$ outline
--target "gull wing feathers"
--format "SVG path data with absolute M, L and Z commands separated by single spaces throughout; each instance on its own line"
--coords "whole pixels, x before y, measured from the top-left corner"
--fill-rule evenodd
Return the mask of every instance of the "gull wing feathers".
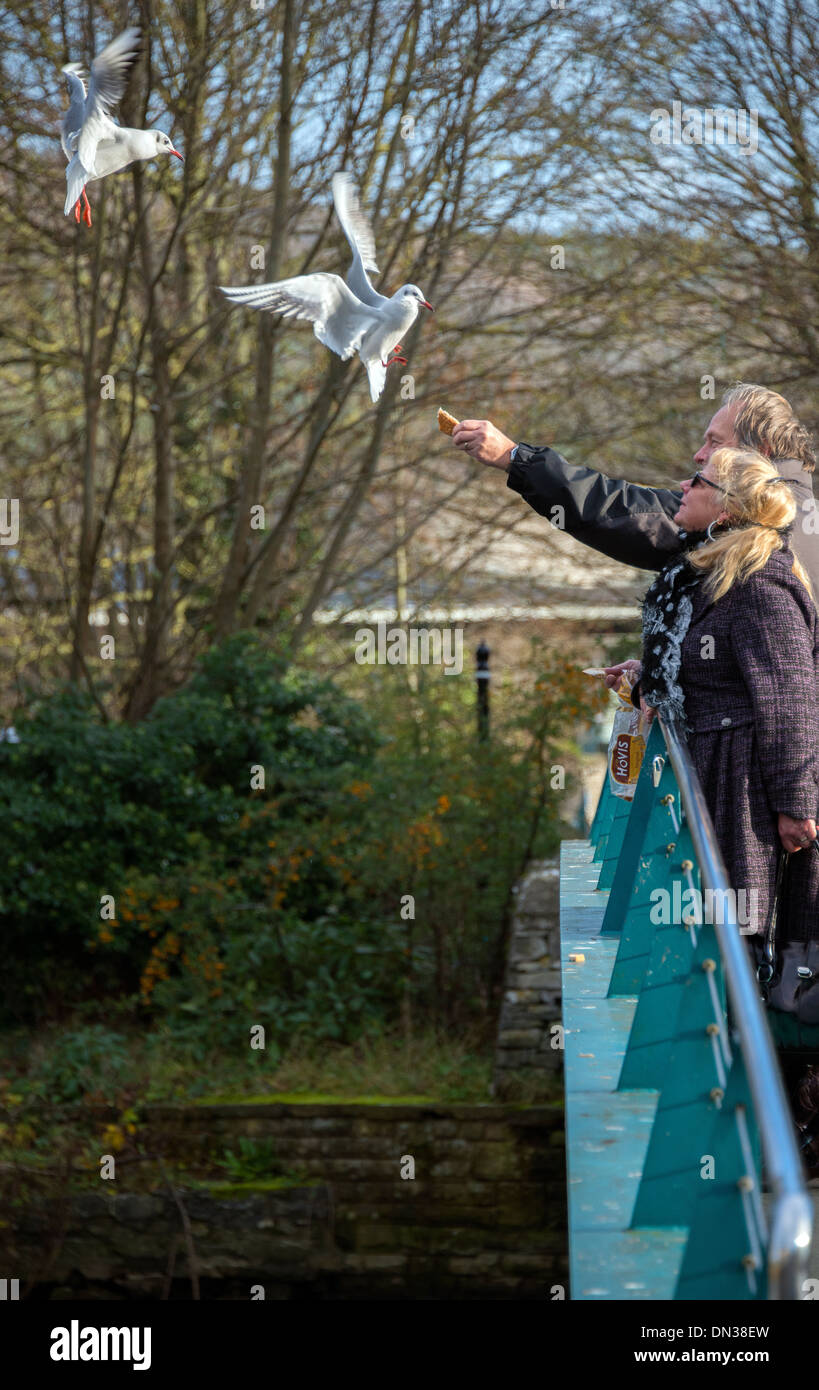
M 363 339 L 374 323 L 373 311 L 363 304 L 339 276 L 331 273 L 320 272 L 259 286 L 237 287 L 220 287 L 225 295 L 234 302 L 312 323 L 315 335 L 321 342 L 346 361 L 358 350 Z
M 61 69 L 67 80 L 69 88 L 69 106 L 62 121 L 60 135 L 61 143 L 66 159 L 70 161 L 73 156 L 79 132 L 83 123 L 86 97 L 86 87 L 82 75 L 82 67 L 78 64 L 68 64 Z
M 337 216 L 353 253 L 353 259 L 346 278 L 348 284 L 354 293 L 363 303 L 379 307 L 388 301 L 373 288 L 367 272 L 379 273 L 375 255 L 375 241 L 371 226 L 362 210 L 353 178 L 349 173 L 342 171 L 333 176 L 332 183 L 333 199 Z
M 89 173 L 93 173 L 97 143 L 104 136 L 112 136 L 117 129 L 109 114 L 110 108 L 118 102 L 124 93 L 129 71 L 138 53 L 140 40 L 140 29 L 133 27 L 127 29 L 108 44 L 104 50 L 93 60 L 85 106 L 85 115 L 77 146 L 80 162 Z

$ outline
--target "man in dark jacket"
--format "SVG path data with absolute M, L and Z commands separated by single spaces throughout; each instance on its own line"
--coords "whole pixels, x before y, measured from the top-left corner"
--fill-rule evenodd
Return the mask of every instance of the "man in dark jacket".
M 556 451 L 515 442 L 487 420 L 464 420 L 453 430 L 453 442 L 478 461 L 508 473 L 508 486 L 520 494 L 535 510 L 570 535 L 613 559 L 645 569 L 658 570 L 690 539 L 673 520 L 683 498 L 680 490 L 650 487 L 611 478 L 595 470 L 570 464 Z M 791 545 L 807 572 L 819 601 L 819 516 L 813 494 L 812 475 L 815 465 L 811 439 L 785 398 L 763 386 L 740 384 L 728 391 L 706 430 L 703 445 L 693 458 L 696 469 L 705 466 L 714 450 L 723 445 L 753 448 L 775 461 L 781 475 L 792 482 L 798 510 Z

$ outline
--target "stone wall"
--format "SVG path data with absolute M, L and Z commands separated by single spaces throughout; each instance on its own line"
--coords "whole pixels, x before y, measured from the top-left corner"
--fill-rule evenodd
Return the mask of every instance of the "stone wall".
M 512 1073 L 559 1071 L 562 1061 L 562 1051 L 552 1046 L 551 1024 L 561 1020 L 561 987 L 559 921 L 559 871 L 556 861 L 534 861 L 518 885 L 516 909 L 510 931 L 502 1001 L 498 1026 L 492 1094 L 501 1100 L 508 1092 Z
M 15 1212 L 2 1268 L 34 1289 L 34 1297 L 192 1298 L 192 1272 L 204 1298 L 250 1299 L 254 1284 L 269 1298 L 544 1299 L 556 1284 L 567 1288 L 565 1181 L 562 1108 L 360 1103 L 304 1103 L 294 1102 L 147 1107 L 137 1135 L 144 1163 L 118 1162 L 116 1181 L 96 1181 L 95 1190 L 31 1201 Z M 237 1153 L 240 1137 L 270 1157 L 270 1176 L 224 1185 L 214 1176 L 227 1149 Z M 128 1175 L 153 1163 L 171 1180 L 148 1191 L 135 1191 Z

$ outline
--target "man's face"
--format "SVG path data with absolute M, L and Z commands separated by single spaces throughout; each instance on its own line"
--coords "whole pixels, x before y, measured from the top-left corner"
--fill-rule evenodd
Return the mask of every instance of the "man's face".
M 739 442 L 735 434 L 735 428 L 736 406 L 723 406 L 716 413 L 711 420 L 706 430 L 703 444 L 694 457 L 695 466 L 701 469 L 707 464 L 713 452 L 718 448 L 724 446 L 737 447 Z

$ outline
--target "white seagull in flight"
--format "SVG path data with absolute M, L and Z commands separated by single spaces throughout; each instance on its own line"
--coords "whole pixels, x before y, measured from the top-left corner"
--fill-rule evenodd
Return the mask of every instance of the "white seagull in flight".
M 68 163 L 66 171 L 67 193 L 64 211 L 67 216 L 73 207 L 76 221 L 81 217 L 91 227 L 91 213 L 85 189 L 86 184 L 118 171 L 138 160 L 147 160 L 165 152 L 183 159 L 165 133 L 157 129 L 143 130 L 119 126 L 110 118 L 109 110 L 122 98 L 130 69 L 139 51 L 140 33 L 139 28 L 129 28 L 116 38 L 92 61 L 87 93 L 80 64 L 69 64 L 61 69 L 69 84 L 70 103 L 61 125 L 61 143 Z
M 381 296 L 373 287 L 367 271 L 377 272 L 373 233 L 361 209 L 351 175 L 341 171 L 331 181 L 336 212 L 354 256 L 345 281 L 333 273 L 317 272 L 259 286 L 221 287 L 224 294 L 234 302 L 312 322 L 316 337 L 345 361 L 357 351 L 367 371 L 372 402 L 377 401 L 384 388 L 387 367 L 397 362 L 407 364 L 400 355 L 401 339 L 416 319 L 419 308 L 433 309 L 417 285 L 405 284 L 390 297 Z

